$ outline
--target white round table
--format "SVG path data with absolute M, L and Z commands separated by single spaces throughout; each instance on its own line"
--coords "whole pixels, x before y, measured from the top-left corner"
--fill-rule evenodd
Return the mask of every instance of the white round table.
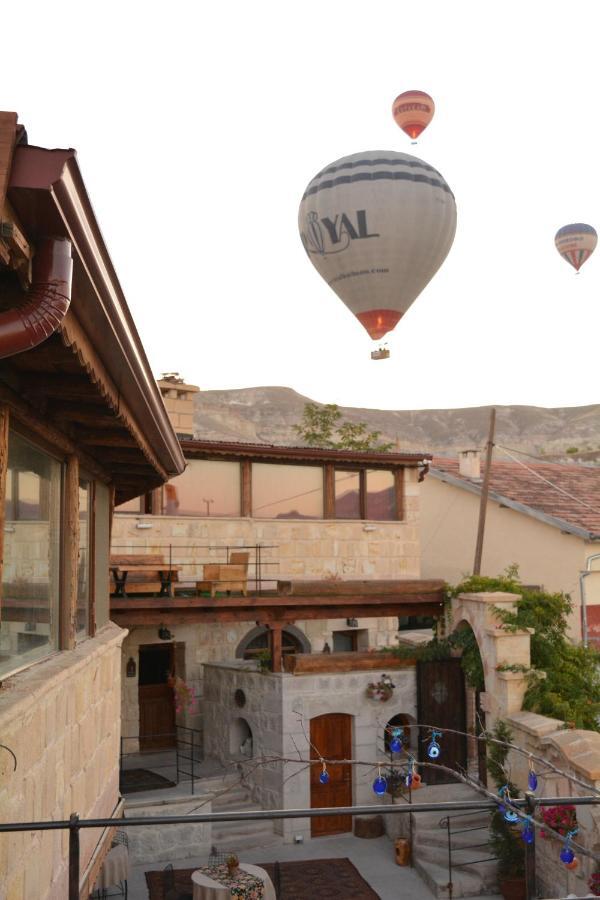
M 224 900 L 231 897 L 230 889 L 225 885 L 221 884 L 199 871 L 192 872 L 193 894 L 193 900 Z M 255 865 L 241 863 L 239 867 L 246 872 L 259 878 L 264 882 L 264 900 L 276 900 L 276 896 L 274 888 L 270 878 L 265 870 Z

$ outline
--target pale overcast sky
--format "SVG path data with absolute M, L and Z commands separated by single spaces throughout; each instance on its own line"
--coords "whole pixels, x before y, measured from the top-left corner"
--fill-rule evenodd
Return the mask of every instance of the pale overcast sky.
M 572 405 L 598 403 L 598 348 L 600 333 L 600 248 L 577 276 L 554 250 L 554 232 L 565 223 L 585 221 L 600 231 L 598 2 L 582 0 L 574 7 L 551 0 L 497 3 L 340 0 L 208 3 L 42 2 L 31 0 L 2 10 L 0 109 L 17 110 L 33 144 L 75 148 L 92 201 L 155 374 L 173 369 L 205 389 L 283 384 L 323 402 L 385 408 L 447 407 L 493 403 Z M 365 331 L 309 263 L 297 234 L 297 208 L 306 183 L 321 167 L 347 154 L 370 149 L 410 152 L 438 168 L 456 195 L 458 230 L 449 257 L 390 338 L 391 360 L 371 362 L 372 344 Z M 414 148 L 390 115 L 393 97 L 407 89 L 427 90 L 437 103 L 435 119 Z

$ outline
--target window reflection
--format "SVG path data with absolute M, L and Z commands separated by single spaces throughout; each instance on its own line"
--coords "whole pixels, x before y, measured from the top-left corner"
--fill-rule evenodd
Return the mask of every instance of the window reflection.
M 78 568 L 78 583 L 76 621 L 76 631 L 78 635 L 87 634 L 89 629 L 90 570 L 90 505 L 91 483 L 80 479 L 79 490 L 79 545 Z
M 366 503 L 366 518 L 380 521 L 391 520 L 397 518 L 394 476 L 393 471 L 381 470 L 368 470 L 366 476 L 366 488 L 367 492 Z
M 358 472 L 335 470 L 335 517 L 346 519 L 361 519 L 360 500 L 360 476 Z
M 224 517 L 241 516 L 241 477 L 240 464 L 235 462 L 199 460 L 191 460 L 183 474 L 171 480 L 163 489 L 162 514 L 174 516 L 203 516 Z
M 3 583 L 0 604 L 0 675 L 40 658 L 57 647 L 59 596 L 60 513 L 61 499 L 61 463 L 11 430 L 9 436 L 5 513 Z
M 308 519 L 323 518 L 323 469 L 319 466 L 302 466 L 253 463 L 252 468 L 252 515 L 257 518 Z

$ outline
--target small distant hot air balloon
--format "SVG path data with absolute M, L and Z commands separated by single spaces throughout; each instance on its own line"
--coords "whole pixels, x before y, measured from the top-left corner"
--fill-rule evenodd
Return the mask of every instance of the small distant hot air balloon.
M 415 141 L 428 125 L 433 117 L 435 110 L 434 100 L 427 93 L 420 91 L 407 91 L 397 96 L 394 102 L 392 109 L 394 119 L 400 128 Z
M 299 208 L 299 231 L 307 254 L 321 276 L 359 320 L 373 340 L 379 340 L 392 329 L 435 274 L 450 250 L 456 229 L 456 208 L 453 194 L 442 176 L 430 165 L 410 155 L 388 151 L 361 152 L 340 159 L 325 168 L 308 183 Z
M 578 271 L 591 255 L 597 244 L 597 233 L 593 227 L 586 224 L 579 223 L 566 225 L 559 229 L 555 236 L 555 244 L 560 255 Z

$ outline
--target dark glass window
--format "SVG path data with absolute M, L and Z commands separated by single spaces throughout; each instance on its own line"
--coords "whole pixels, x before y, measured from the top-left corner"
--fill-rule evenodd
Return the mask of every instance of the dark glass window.
M 61 517 L 61 485 L 62 467 L 60 462 L 12 430 L 9 439 L 4 535 L 4 560 L 0 618 L 0 675 L 42 658 L 58 647 Z
M 393 520 L 397 518 L 394 477 L 394 472 L 387 470 L 367 470 L 366 477 L 366 515 L 367 519 L 383 521 L 388 520 Z
M 252 466 L 252 516 L 258 518 L 297 519 L 314 519 L 323 517 L 323 469 L 319 466 L 302 466 L 255 463 Z
M 240 463 L 234 462 L 203 460 L 190 460 L 184 473 L 170 481 L 163 489 L 162 515 L 174 516 L 225 517 L 236 517 L 241 515 L 241 476 Z
M 361 519 L 360 493 L 360 474 L 356 471 L 335 470 L 335 517 L 343 519 Z
M 76 615 L 76 631 L 79 636 L 86 635 L 89 631 L 90 574 L 90 528 L 91 498 L 91 482 L 80 478 L 79 491 L 79 543 L 78 576 L 77 608 Z

